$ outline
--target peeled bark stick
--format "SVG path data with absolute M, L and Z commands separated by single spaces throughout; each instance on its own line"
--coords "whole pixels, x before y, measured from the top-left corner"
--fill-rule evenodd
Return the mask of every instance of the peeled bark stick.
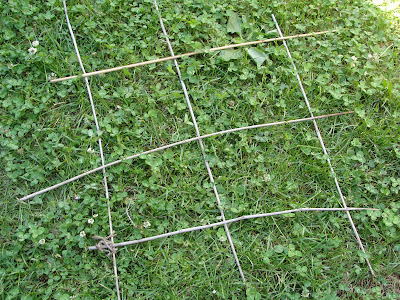
M 365 210 L 369 210 L 376 211 L 380 209 L 372 208 L 361 208 L 347 207 L 345 208 L 302 208 L 282 211 L 269 213 L 265 213 L 252 215 L 247 215 L 232 219 L 215 223 L 199 226 L 188 228 L 153 236 L 136 240 L 105 245 L 101 244 L 96 246 L 92 246 L 88 247 L 88 250 L 104 249 L 110 247 L 118 247 L 131 245 L 145 242 L 161 238 L 163 238 L 179 234 L 201 230 L 235 222 L 243 220 L 258 218 L 273 216 L 291 213 L 317 211 L 321 212 L 328 211 L 342 211 Z
M 314 36 L 329 33 L 337 32 L 339 30 L 329 30 L 327 31 L 315 32 L 311 33 L 301 34 L 283 37 L 273 38 L 261 40 L 229 45 L 213 48 L 211 48 L 203 52 L 199 51 L 176 55 L 163 58 L 152 60 L 121 66 L 108 69 L 91 72 L 79 75 L 76 75 L 50 80 L 51 83 L 54 83 L 81 77 L 83 78 L 107 73 L 117 71 L 124 69 L 132 68 L 150 64 L 172 60 L 184 57 L 191 56 L 203 53 L 219 51 L 233 48 L 253 45 L 263 43 L 286 40 L 290 39 L 303 37 Z
M 197 137 L 195 137 L 177 142 L 149 150 L 120 159 L 104 165 L 93 169 L 64 181 L 31 194 L 19 199 L 20 201 L 24 201 L 44 193 L 52 190 L 69 183 L 77 180 L 90 174 L 121 163 L 124 161 L 130 160 L 139 157 L 139 156 L 148 154 L 163 150 L 180 145 L 214 136 L 235 132 L 240 131 L 251 129 L 261 128 L 279 125 L 288 124 L 307 121 L 320 119 L 330 117 L 337 116 L 354 113 L 354 111 L 347 111 L 349 112 L 344 112 L 306 118 L 286 121 L 282 121 L 270 123 L 254 125 L 243 127 L 230 129 L 222 131 L 212 133 Z

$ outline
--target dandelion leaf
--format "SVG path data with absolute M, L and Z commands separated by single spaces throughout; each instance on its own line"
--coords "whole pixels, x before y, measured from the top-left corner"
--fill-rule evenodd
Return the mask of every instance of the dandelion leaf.
M 241 53 L 240 50 L 228 49 L 220 52 L 220 56 L 224 61 L 228 61 L 237 59 L 241 57 Z
M 242 20 L 241 19 L 236 13 L 232 13 L 229 18 L 228 20 L 227 27 L 227 32 L 230 33 L 238 33 L 240 36 L 242 32 L 241 27 Z
M 259 68 L 267 58 L 267 54 L 257 48 L 254 47 L 247 50 L 247 51 L 250 56 L 257 65 Z

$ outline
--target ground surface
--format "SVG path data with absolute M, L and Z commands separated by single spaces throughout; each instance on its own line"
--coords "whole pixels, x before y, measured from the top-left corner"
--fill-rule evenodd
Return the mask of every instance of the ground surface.
M 348 206 L 381 208 L 378 212 L 351 212 L 368 255 L 360 251 L 345 212 L 309 212 L 238 222 L 229 226 L 248 286 L 244 288 L 222 226 L 122 248 L 116 253 L 122 298 L 155 299 L 297 299 L 302 298 L 323 299 L 394 299 L 399 297 L 400 206 L 399 43 L 396 19 L 367 1 L 247 1 L 159 1 L 160 11 L 176 54 L 200 49 L 278 36 L 270 13 L 275 15 L 285 35 L 339 28 L 339 33 L 288 41 L 315 115 L 355 110 L 355 114 L 326 119 L 318 121 Z M 0 73 L 3 81 L 0 90 L 0 177 L 1 181 L 0 218 L 0 293 L 4 299 L 70 299 L 115 299 L 116 294 L 111 262 L 104 253 L 86 251 L 95 243 L 91 235 L 109 235 L 107 207 L 101 173 L 97 173 L 22 203 L 17 199 L 101 165 L 97 135 L 83 79 L 50 84 L 48 78 L 79 74 L 80 70 L 60 1 L 9 1 L 0 2 Z M 312 123 L 299 123 L 225 135 L 203 140 L 227 219 L 244 215 L 304 207 L 342 207 Z M 310 116 L 282 43 L 271 43 L 253 48 L 243 48 L 221 53 L 206 53 L 179 61 L 197 119 L 201 134 L 254 124 L 301 118 Z M 107 169 L 116 241 L 121 242 L 221 220 L 198 144 L 194 142 L 150 155 Z M 90 82 L 100 124 L 106 162 L 195 136 L 193 124 L 173 65 L 170 61 L 90 78 Z M 69 14 L 86 72 L 168 56 L 169 52 L 152 1 L 113 1 L 68 1 Z M 369 259 L 378 277 L 372 278 L 365 260 Z M 27 53 L 35 40 L 39 41 L 36 53 Z M 257 65 L 253 54 L 256 48 L 263 61 Z

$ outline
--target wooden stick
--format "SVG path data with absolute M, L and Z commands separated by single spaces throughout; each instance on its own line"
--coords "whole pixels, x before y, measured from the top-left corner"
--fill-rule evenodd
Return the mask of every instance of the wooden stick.
M 303 208 L 274 212 L 270 213 L 266 213 L 251 215 L 247 215 L 232 219 L 210 224 L 188 228 L 166 233 L 141 239 L 124 242 L 116 243 L 107 245 L 93 246 L 88 247 L 88 250 L 95 250 L 100 248 L 113 247 L 118 247 L 131 245 L 145 242 L 157 239 L 184 233 L 189 232 L 206 229 L 239 221 L 243 220 L 273 216 L 291 213 L 317 211 L 321 212 L 326 211 L 342 211 L 365 210 L 369 210 L 376 211 L 380 209 L 372 208 L 359 208 L 348 207 L 344 208 Z
M 251 129 L 261 128 L 279 125 L 288 124 L 307 121 L 320 119 L 330 117 L 337 116 L 354 113 L 354 111 L 347 111 L 349 112 L 344 112 L 325 115 L 311 117 L 286 121 L 281 121 L 270 123 L 254 125 L 243 127 L 230 129 L 226 130 L 203 135 L 201 136 L 191 138 L 149 150 L 139 153 L 123 158 L 93 169 L 59 183 L 36 192 L 19 199 L 20 201 L 24 201 L 44 193 L 52 190 L 69 183 L 77 180 L 90 174 L 121 163 L 128 160 L 134 159 L 140 156 L 156 152 L 191 142 L 203 139 L 210 137 L 229 133 Z
M 314 36 L 329 33 L 337 32 L 339 30 L 332 30 L 328 31 L 325 31 L 294 35 L 290 36 L 274 38 L 267 39 L 236 44 L 228 45 L 209 49 L 203 52 L 199 51 L 176 55 L 158 59 L 152 60 L 131 64 L 98 71 L 90 72 L 84 74 L 54 79 L 49 82 L 54 83 L 72 79 L 74 78 L 83 77 L 83 78 L 107 73 L 117 71 L 124 69 L 132 68 L 150 64 L 172 60 L 184 57 L 191 56 L 203 53 L 219 51 L 233 48 L 253 45 L 257 44 L 290 39 L 310 36 Z
M 341 189 L 337 178 L 336 173 L 333 168 L 331 161 L 324 142 L 317 122 L 313 120 L 314 127 L 319 141 L 329 167 L 337 189 L 339 195 L 342 201 L 342 204 L 346 209 L 347 205 Z M 298 83 L 303 96 L 307 107 L 311 116 L 313 116 L 313 114 L 309 100 L 303 86 L 299 73 L 297 72 L 297 68 L 286 42 L 283 40 L 283 44 L 286 49 L 289 58 L 290 58 L 293 69 L 295 71 Z M 366 252 L 350 213 L 349 211 L 346 211 L 347 216 L 360 247 L 363 253 L 367 253 Z M 274 23 L 275 21 L 276 28 L 280 36 L 283 37 L 283 34 L 275 17 L 273 13 L 272 16 Z M 367 256 L 366 261 L 373 277 L 377 277 L 376 276 Z
M 108 185 L 105 169 L 103 169 L 103 180 L 105 191 L 105 196 L 107 200 L 107 204 L 109 227 L 110 233 L 109 237 L 112 244 L 114 241 L 114 234 L 111 215 L 110 200 Z M 69 20 L 67 8 L 66 1 L 64 0 L 63 4 L 67 25 L 69 29 L 72 40 L 83 74 L 86 74 L 85 69 L 81 59 L 80 53 L 78 48 L 73 30 Z M 109 257 L 112 256 L 114 275 L 115 282 L 117 295 L 117 300 L 121 300 L 120 294 L 117 265 L 116 258 L 116 249 L 110 247 Z M 100 131 L 93 99 L 89 83 L 88 78 L 85 78 L 85 81 L 89 99 L 91 106 L 95 124 L 98 133 Z M 98 140 L 101 162 L 104 167 L 105 163 L 102 144 L 100 136 Z M 103 239 L 103 243 L 107 243 L 105 239 Z

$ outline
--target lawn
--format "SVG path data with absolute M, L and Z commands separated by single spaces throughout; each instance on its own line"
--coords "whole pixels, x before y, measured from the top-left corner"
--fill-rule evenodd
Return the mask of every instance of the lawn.
M 286 1 L 160 0 L 158 14 L 153 1 L 98 0 L 67 1 L 68 13 L 85 70 L 89 72 L 171 56 L 159 21 L 161 15 L 175 55 L 199 50 L 198 55 L 177 59 L 187 89 L 200 135 L 252 125 L 308 118 L 310 114 L 284 44 L 279 41 L 221 51 L 207 51 L 214 47 L 279 37 L 273 18 L 274 14 L 284 36 L 328 30 L 338 30 L 322 35 L 289 39 L 287 43 L 315 116 L 354 111 L 348 114 L 316 120 L 329 156 L 324 154 L 312 121 L 296 122 L 203 138 L 204 154 L 215 181 L 215 191 L 199 143 L 194 141 L 131 159 L 105 169 L 109 196 L 107 200 L 102 172 L 96 172 L 25 201 L 18 199 L 103 165 L 98 140 L 100 136 L 106 163 L 197 136 L 196 131 L 173 60 L 88 77 L 99 127 L 98 132 L 83 77 L 51 84 L 50 79 L 82 74 L 65 18 L 62 1 L 0 1 L 0 71 L 2 84 L 0 88 L 0 293 L 4 299 L 117 299 L 117 292 L 112 260 L 105 251 L 87 250 L 99 242 L 93 236 L 110 236 L 108 203 L 110 207 L 115 243 L 140 239 L 187 228 L 221 222 L 221 210 L 227 220 L 243 216 L 303 208 L 342 208 L 343 204 L 328 162 L 329 157 L 347 207 L 376 208 L 350 212 L 366 252 L 361 251 L 345 211 L 307 211 L 233 222 L 228 226 L 246 284 L 242 279 L 223 225 L 122 247 L 115 253 L 121 299 L 398 299 L 400 295 L 400 106 L 399 7 L 395 3 L 380 7 L 368 1 L 300 0 Z M 376 276 L 371 275 L 367 259 Z

